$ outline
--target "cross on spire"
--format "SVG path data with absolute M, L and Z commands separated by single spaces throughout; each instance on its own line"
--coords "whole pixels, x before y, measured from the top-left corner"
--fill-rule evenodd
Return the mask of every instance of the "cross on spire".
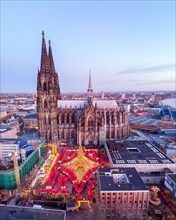
M 42 43 L 41 58 L 41 65 L 40 70 L 46 73 L 49 71 L 49 67 L 47 55 L 47 52 L 45 40 L 44 34 L 45 35 L 44 31 L 42 31 Z

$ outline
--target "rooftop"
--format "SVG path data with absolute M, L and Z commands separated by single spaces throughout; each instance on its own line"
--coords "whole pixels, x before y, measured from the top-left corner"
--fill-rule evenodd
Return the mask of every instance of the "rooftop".
M 160 121 L 160 120 L 148 118 L 146 117 L 129 116 L 128 118 L 130 123 L 137 124 L 142 124 L 146 126 L 152 125 L 157 126 L 159 125 Z
M 153 140 L 161 145 L 165 145 L 166 148 L 169 144 L 169 147 L 172 143 L 173 147 L 176 145 L 176 139 L 173 135 L 173 137 L 169 137 L 164 135 L 162 136 L 156 135 L 152 135 L 151 137 Z
M 137 172 L 135 168 L 100 168 L 98 171 L 98 179 L 100 190 L 101 191 L 127 191 L 142 190 L 147 190 L 147 189 L 141 178 Z
M 0 144 L 19 144 L 25 140 L 22 139 L 14 139 L 16 138 L 12 139 L 5 139 L 1 138 L 0 140 Z
M 176 184 L 176 173 L 174 174 L 167 174 L 167 176 L 169 176 L 172 181 Z
M 88 106 L 88 101 L 86 100 L 58 100 L 57 104 L 59 108 L 65 108 L 69 109 L 74 108 L 84 108 L 84 105 Z M 93 106 L 97 105 L 97 108 L 115 108 L 120 107 L 116 104 L 118 103 L 114 100 L 103 100 L 93 99 L 93 103 L 92 101 Z
M 47 219 L 54 220 L 65 220 L 66 218 L 66 211 L 62 210 L 50 209 L 38 209 L 30 207 L 9 206 L 7 206 L 1 205 L 0 209 L 1 219 L 2 220 L 19 219 L 34 220 L 32 219 L 45 220 L 49 220 Z
M 12 130 L 12 128 L 8 127 L 0 127 L 0 134 L 5 132 L 8 131 Z
M 110 141 L 106 141 L 107 145 L 113 164 L 168 164 L 175 163 L 170 159 L 161 151 L 151 143 L 146 140 L 128 140 L 121 142 L 120 142 L 113 140 L 108 140 Z
M 25 115 L 24 119 L 37 119 L 37 113 L 31 113 L 33 114 L 29 114 Z

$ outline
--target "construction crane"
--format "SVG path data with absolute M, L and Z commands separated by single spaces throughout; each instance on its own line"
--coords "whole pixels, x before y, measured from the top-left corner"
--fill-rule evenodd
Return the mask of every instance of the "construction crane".
M 18 163 L 18 153 L 16 152 L 12 153 L 10 153 L 12 154 L 8 156 L 11 156 L 14 164 L 14 168 L 16 180 L 17 190 L 20 193 L 22 191 L 21 184 L 19 168 Z M 57 143 L 49 143 L 47 144 L 41 144 L 37 146 L 34 146 L 29 149 L 34 150 L 38 150 L 39 158 L 40 160 L 41 156 L 41 152 L 40 148 L 43 147 L 50 145 L 52 146 L 52 154 L 56 155 L 55 156 L 50 168 L 50 171 L 54 165 L 59 154 L 57 152 Z M 21 149 L 19 152 L 24 156 L 22 156 L 23 160 L 25 160 L 24 157 L 25 159 L 24 155 L 25 155 L 27 150 L 25 149 Z M 45 182 L 46 180 L 48 178 L 45 178 L 45 181 L 42 182 Z M 49 173 L 48 174 L 49 176 Z
M 21 186 L 20 176 L 18 162 L 18 153 L 16 152 L 12 152 L 14 153 L 10 153 L 9 155 L 13 161 L 14 165 L 14 168 L 16 180 L 17 191 L 20 193 L 22 191 Z
M 39 144 L 38 146 L 28 146 L 30 147 L 20 149 L 20 151 L 22 158 L 22 160 L 23 162 L 26 158 L 26 151 L 34 150 L 38 150 L 39 160 L 41 157 L 41 148 L 44 147 L 48 146 L 48 144 L 41 143 L 43 144 Z
M 18 153 L 16 152 L 12 153 L 8 156 L 11 156 L 12 159 L 14 164 L 14 168 L 16 180 L 17 191 L 20 193 L 22 191 L 21 184 L 20 175 L 18 163 Z M 39 158 L 41 158 L 41 153 L 40 148 L 46 146 L 46 144 L 40 144 L 42 145 L 38 145 L 37 147 L 33 147 L 30 149 L 34 150 L 32 149 L 37 149 L 39 153 Z M 22 154 L 26 153 L 26 150 L 25 149 L 21 149 L 20 151 Z

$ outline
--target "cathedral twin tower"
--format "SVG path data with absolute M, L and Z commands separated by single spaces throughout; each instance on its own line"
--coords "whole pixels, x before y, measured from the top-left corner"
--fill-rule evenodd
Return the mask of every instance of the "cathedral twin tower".
M 49 49 L 47 54 L 47 50 L 44 36 L 44 32 L 42 32 L 42 41 L 41 62 L 40 71 L 38 72 L 37 85 L 37 101 L 38 121 L 38 125 L 39 137 L 45 138 L 47 140 L 56 140 L 58 139 L 57 130 L 57 100 L 61 99 L 60 93 L 60 89 L 59 85 L 58 76 L 55 70 L 54 62 L 52 52 L 50 41 L 49 42 Z
M 120 109 L 115 100 L 110 100 L 94 99 L 92 94 L 93 92 L 91 78 L 91 74 L 89 77 L 88 96 L 87 100 L 61 100 L 60 90 L 58 76 L 55 69 L 50 40 L 48 52 L 47 51 L 44 35 L 44 32 L 42 32 L 42 40 L 41 63 L 40 70 L 38 71 L 37 84 L 37 101 L 38 123 L 39 138 L 43 138 L 47 141 L 53 141 L 66 140 L 75 144 L 79 144 L 86 145 L 91 144 L 98 145 L 102 145 L 106 139 L 120 139 L 128 137 L 129 131 L 127 113 L 121 109 Z

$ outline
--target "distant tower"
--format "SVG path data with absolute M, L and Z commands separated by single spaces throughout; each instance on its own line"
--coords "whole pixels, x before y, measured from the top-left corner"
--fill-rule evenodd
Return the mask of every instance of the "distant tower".
M 57 141 L 58 139 L 57 126 L 57 100 L 61 99 L 60 93 L 60 89 L 59 85 L 58 76 L 55 70 L 54 63 L 51 46 L 51 42 L 49 40 L 49 51 L 47 55 L 47 50 L 44 36 L 44 32 L 42 32 L 42 41 L 41 60 L 41 64 L 39 72 L 38 70 L 37 85 L 37 101 L 38 123 L 38 127 L 39 137 L 44 139 L 48 141 Z
M 121 98 L 124 99 L 126 98 L 126 95 L 127 94 L 123 93 Z
M 101 99 L 104 99 L 104 92 L 102 90 L 101 95 Z
M 153 92 L 151 96 L 151 101 L 155 101 L 155 94 Z
M 88 99 L 92 98 L 93 94 L 92 82 L 91 77 L 91 70 L 89 70 L 89 80 L 87 92 Z

